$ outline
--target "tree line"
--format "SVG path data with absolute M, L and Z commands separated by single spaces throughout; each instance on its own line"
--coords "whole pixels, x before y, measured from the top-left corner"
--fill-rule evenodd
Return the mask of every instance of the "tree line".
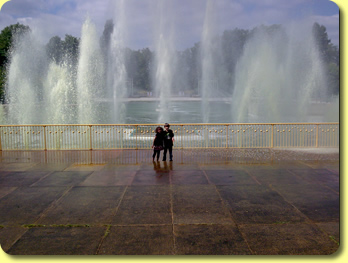
M 243 49 L 249 38 L 253 36 L 258 29 L 247 30 L 236 28 L 232 30 L 225 30 L 221 35 L 216 37 L 216 43 L 219 43 L 218 54 L 220 66 L 224 69 L 219 73 L 218 79 L 222 79 L 225 85 L 220 85 L 219 90 L 223 95 L 232 94 L 231 85 L 234 81 L 235 68 L 239 59 L 243 52 Z M 182 51 L 176 51 L 176 61 L 177 65 L 175 75 L 178 76 L 175 80 L 176 91 L 186 91 L 186 95 L 199 93 L 200 80 L 202 75 L 200 55 L 202 42 L 197 42 L 193 46 Z M 152 91 L 153 87 L 152 82 L 153 71 L 155 60 L 155 51 L 152 51 L 148 48 L 133 50 L 129 48 L 124 48 L 125 62 L 128 78 L 133 80 L 134 89 L 145 92 Z M 331 42 L 327 34 L 325 26 L 314 23 L 312 29 L 316 45 L 324 65 L 324 69 L 327 74 L 327 78 L 330 96 L 339 94 L 339 48 Z M 6 98 L 5 90 L 7 73 L 7 67 L 10 61 L 11 51 L 15 45 L 17 37 L 32 30 L 27 26 L 18 23 L 4 28 L 0 34 L 0 101 L 4 102 Z M 58 64 L 68 62 L 76 69 L 79 56 L 79 47 L 80 39 L 70 35 L 65 35 L 64 40 L 57 36 L 52 37 L 45 46 L 45 50 L 48 58 Z M 105 24 L 104 30 L 100 40 L 101 49 L 105 51 L 110 39 L 113 29 L 113 24 L 112 20 L 108 20 Z M 261 26 L 267 33 L 282 32 L 282 25 L 273 25 L 271 26 Z

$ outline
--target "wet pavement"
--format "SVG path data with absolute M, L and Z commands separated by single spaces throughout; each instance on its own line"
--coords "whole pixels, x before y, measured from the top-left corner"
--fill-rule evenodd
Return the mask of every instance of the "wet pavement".
M 260 149 L 224 149 L 220 150 L 175 150 L 173 162 L 152 162 L 150 150 L 20 152 L 0 152 L 0 243 L 4 251 L 13 255 L 73 255 L 109 254 L 118 255 L 313 255 L 333 254 L 338 250 L 340 240 L 339 221 L 340 217 L 339 190 L 339 155 L 337 150 L 302 150 L 296 151 Z

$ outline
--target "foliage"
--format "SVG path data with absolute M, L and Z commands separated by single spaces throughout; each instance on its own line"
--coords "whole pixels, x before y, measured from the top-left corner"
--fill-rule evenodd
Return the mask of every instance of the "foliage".
M 5 94 L 4 89 L 6 81 L 6 67 L 9 60 L 11 48 L 15 41 L 15 38 L 20 36 L 25 33 L 30 31 L 30 28 L 27 26 L 17 23 L 18 24 L 11 25 L 3 29 L 0 34 L 0 102 L 3 102 L 5 98 L 4 99 Z
M 319 25 L 318 23 L 314 23 L 312 29 L 315 42 L 320 54 L 321 58 L 323 61 L 326 68 L 327 75 L 328 79 L 329 95 L 335 95 L 339 94 L 339 50 L 337 46 L 333 45 L 328 37 L 325 26 Z
M 70 35 L 65 35 L 65 39 L 61 41 L 61 37 L 55 36 L 51 38 L 46 46 L 46 52 L 49 58 L 54 61 L 58 64 L 60 63 L 67 58 L 69 59 L 69 62 L 71 62 L 75 65 L 77 64 L 79 53 L 79 39 Z
M 11 25 L 6 27 L 1 31 L 0 36 L 0 66 L 4 66 L 7 62 L 9 57 L 9 53 L 12 45 L 16 36 L 20 36 L 22 34 L 30 31 L 30 28 L 27 26 L 17 23 L 18 24 Z
M 126 67 L 129 78 L 133 79 L 133 84 L 136 89 L 142 89 L 147 91 L 151 91 L 151 66 L 153 59 L 154 54 L 150 50 L 149 48 L 145 48 L 140 50 L 134 51 L 128 48 L 126 54 L 127 60 Z
M 4 89 L 3 87 L 5 87 L 6 79 L 6 72 L 4 68 L 2 67 L 0 67 L 0 100 L 1 104 L 3 102 L 5 98 Z

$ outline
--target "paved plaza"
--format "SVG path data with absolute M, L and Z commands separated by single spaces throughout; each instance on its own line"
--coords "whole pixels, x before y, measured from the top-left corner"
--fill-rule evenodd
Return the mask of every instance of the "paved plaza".
M 13 255 L 55 255 L 59 254 L 74 255 L 271 255 L 328 255 L 338 251 L 340 239 L 339 226 L 340 213 L 339 194 L 339 154 L 337 149 L 272 150 L 268 149 L 212 149 L 182 150 L 174 149 L 174 162 L 152 162 L 152 150 L 68 151 L 44 151 L 0 152 L 0 241 L 3 251 Z

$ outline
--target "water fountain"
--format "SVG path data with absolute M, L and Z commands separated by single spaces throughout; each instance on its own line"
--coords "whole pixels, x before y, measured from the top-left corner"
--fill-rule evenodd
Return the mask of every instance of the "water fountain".
M 100 113 L 99 109 L 101 105 L 95 98 L 100 98 L 100 92 L 103 88 L 100 81 L 103 76 L 103 64 L 101 52 L 99 44 L 99 38 L 95 26 L 88 17 L 82 28 L 80 48 L 80 54 L 77 73 L 77 93 L 78 115 L 78 120 L 80 124 L 85 124 L 97 121 Z
M 175 48 L 174 19 L 171 14 L 175 5 L 169 1 L 159 1 L 156 24 L 153 28 L 155 32 L 154 45 L 155 58 L 152 65 L 153 79 L 153 89 L 158 99 L 155 103 L 158 108 L 157 115 L 153 106 L 143 105 L 130 112 L 135 116 L 147 115 L 146 122 L 156 123 L 171 122 L 294 122 L 338 121 L 338 98 L 319 114 L 313 111 L 313 105 L 329 102 L 326 92 L 327 86 L 322 62 L 310 32 L 311 28 L 300 30 L 281 27 L 271 31 L 266 27 L 259 27 L 245 43 L 243 53 L 237 63 L 233 73 L 234 83 L 230 83 L 223 79 L 221 72 L 225 73 L 219 40 L 216 1 L 208 0 L 201 35 L 200 52 L 197 58 L 197 64 L 201 66 L 201 77 L 199 82 L 201 102 L 190 103 L 182 101 L 179 107 L 181 112 L 192 110 L 192 114 L 173 113 L 172 92 L 174 86 L 182 76 L 176 73 L 177 55 Z M 0 110 L 0 118 L 4 124 L 19 124 L 126 123 L 127 73 L 125 52 L 127 27 L 126 0 L 120 0 L 115 7 L 115 12 L 108 43 L 104 46 L 100 44 L 100 37 L 93 22 L 88 17 L 82 27 L 79 54 L 76 70 L 68 57 L 63 57 L 62 61 L 50 61 L 44 51 L 44 46 L 36 41 L 33 33 L 27 34 L 17 41 L 11 56 L 11 61 L 8 70 L 7 97 L 9 104 Z M 227 98 L 220 96 L 217 83 L 222 83 L 229 88 L 232 98 L 226 102 Z M 223 103 L 212 104 L 211 99 L 217 96 Z M 301 36 L 297 36 L 292 32 L 300 32 Z M 141 122 L 138 117 L 133 123 Z
M 159 1 L 158 11 L 159 23 L 157 31 L 156 43 L 155 52 L 156 69 L 155 74 L 155 89 L 156 93 L 159 98 L 159 105 L 158 109 L 159 113 L 158 122 L 161 123 L 167 122 L 171 122 L 169 106 L 171 91 L 173 83 L 173 72 L 176 64 L 175 59 L 173 41 L 173 30 L 169 20 L 166 10 L 172 10 L 167 7 L 169 7 L 169 3 L 165 1 Z
M 38 38 L 32 32 L 20 37 L 17 41 L 12 53 L 7 85 L 8 105 L 6 123 L 13 124 L 67 124 L 77 123 L 81 124 L 96 123 L 123 123 L 125 118 L 125 106 L 123 100 L 126 96 L 126 82 L 127 78 L 123 50 L 124 40 L 123 36 L 124 26 L 124 18 L 120 16 L 111 35 L 110 44 L 106 51 L 106 56 L 103 56 L 98 34 L 95 25 L 88 16 L 82 27 L 78 63 L 76 69 L 68 56 L 62 56 L 62 61 L 49 61 L 43 45 L 34 40 Z
M 296 36 L 292 34 L 291 30 L 280 29 L 272 31 L 267 30 L 261 26 L 254 34 L 245 46 L 243 55 L 237 65 L 236 76 L 232 105 L 232 114 L 234 122 L 303 122 L 314 121 L 310 117 L 310 109 L 312 101 L 318 101 L 325 102 L 327 95 L 326 91 L 327 87 L 326 81 L 321 59 L 314 43 L 313 37 L 310 33 L 298 43 Z
M 106 94 L 111 98 L 113 103 L 108 105 L 113 105 L 107 110 L 112 113 L 109 119 L 105 119 L 105 123 L 125 123 L 125 104 L 124 99 L 127 95 L 127 74 L 125 66 L 125 57 L 124 53 L 125 43 L 125 32 L 127 27 L 126 23 L 125 10 L 125 0 L 121 0 L 116 3 L 115 10 L 120 10 L 113 15 L 117 18 L 115 26 L 113 24 L 113 32 L 112 32 L 109 46 L 107 48 L 107 66 L 106 70 L 107 74 L 107 82 L 106 86 L 109 93 L 109 95 L 107 91 Z
M 43 80 L 46 74 L 45 68 L 47 67 L 48 61 L 45 56 L 41 51 L 42 47 L 35 39 L 32 34 L 27 33 L 23 35 L 15 40 L 16 50 L 11 53 L 11 64 L 8 70 L 8 86 L 10 87 L 7 91 L 7 97 L 9 102 L 8 111 L 8 123 L 13 124 L 23 124 L 38 123 L 41 118 L 44 117 L 44 113 L 36 107 L 41 103 L 45 95 L 43 84 Z
M 218 57 L 218 53 L 221 49 L 217 35 L 218 30 L 216 24 L 216 1 L 208 0 L 206 4 L 206 9 L 204 22 L 202 35 L 201 48 L 202 77 L 201 80 L 201 91 L 202 105 L 201 103 L 202 111 L 202 118 L 204 123 L 210 123 L 210 118 L 211 106 L 209 100 L 217 90 L 217 78 L 218 74 L 217 72 L 219 69 L 217 61 Z
M 76 96 L 74 86 L 74 71 L 71 64 L 67 62 L 69 59 L 64 59 L 60 65 L 53 61 L 49 65 L 47 76 L 44 84 L 48 107 L 46 107 L 47 116 L 46 118 L 49 123 L 55 124 L 76 123 L 77 117 L 74 113 L 74 109 L 72 105 L 76 105 Z

